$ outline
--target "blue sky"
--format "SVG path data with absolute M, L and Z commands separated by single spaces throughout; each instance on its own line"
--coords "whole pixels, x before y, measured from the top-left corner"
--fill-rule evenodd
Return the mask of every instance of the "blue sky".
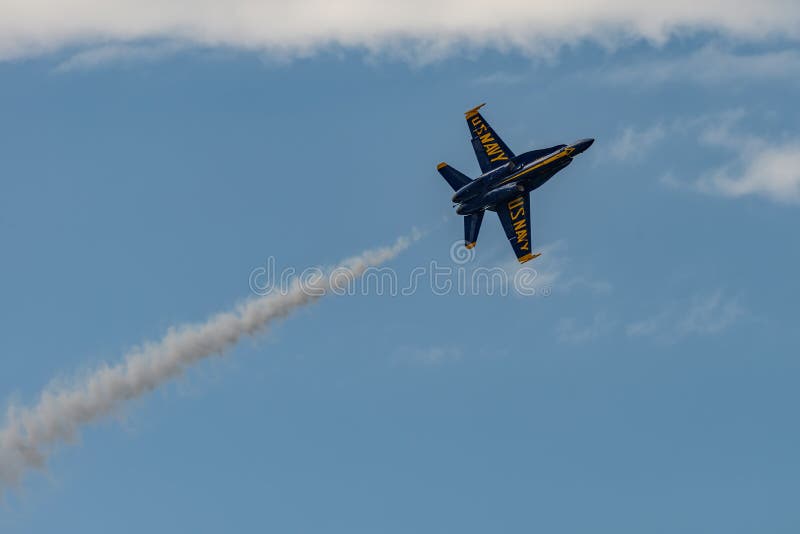
M 462 224 L 449 203 L 450 191 L 434 168 L 442 159 L 471 176 L 478 174 L 462 112 L 486 100 L 485 116 L 515 152 L 594 136 L 594 146 L 532 196 L 535 246 L 545 251 L 532 265 L 541 283 L 536 296 L 436 295 L 424 284 L 411 296 L 366 295 L 325 298 L 223 355 L 192 367 L 186 375 L 81 429 L 77 442 L 50 448 L 46 469 L 30 471 L 5 493 L 0 520 L 2 532 L 208 532 L 231 531 L 320 532 L 797 532 L 800 434 L 795 419 L 800 254 L 792 231 L 800 221 L 799 120 L 800 48 L 783 29 L 745 31 L 724 20 L 717 31 L 627 37 L 611 46 L 593 34 L 552 50 L 479 41 L 412 58 L 358 41 L 296 43 L 294 54 L 247 50 L 253 43 L 160 42 L 139 34 L 96 46 L 59 37 L 32 51 L 22 26 L 0 69 L 0 242 L 2 246 L 0 395 L 8 406 L 32 406 L 48 383 L 76 384 L 105 362 L 112 365 L 137 344 L 161 338 L 171 325 L 200 321 L 251 296 L 249 274 L 273 256 L 280 267 L 328 265 L 421 228 L 426 235 L 389 264 L 403 279 L 417 266 L 449 265 L 451 245 L 462 238 Z M 488 216 L 469 266 L 516 267 L 498 221 Z

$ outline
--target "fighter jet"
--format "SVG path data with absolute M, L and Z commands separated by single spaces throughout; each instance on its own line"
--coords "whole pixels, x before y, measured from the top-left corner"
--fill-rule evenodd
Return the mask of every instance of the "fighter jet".
M 530 192 L 538 188 L 571 163 L 573 158 L 590 147 L 595 140 L 590 138 L 581 139 L 569 145 L 559 145 L 531 151 L 515 156 L 478 110 L 486 104 L 482 104 L 464 113 L 471 133 L 471 140 L 482 174 L 473 180 L 444 162 L 438 164 L 437 170 L 455 192 L 452 198 L 457 214 L 464 216 L 465 247 L 469 249 L 475 247 L 485 211 L 496 211 L 507 236 L 519 262 L 524 263 L 541 255 L 532 251 Z

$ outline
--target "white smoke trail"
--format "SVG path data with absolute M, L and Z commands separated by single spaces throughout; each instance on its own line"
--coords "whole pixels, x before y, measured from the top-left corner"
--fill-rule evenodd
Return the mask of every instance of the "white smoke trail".
M 4 487 L 16 485 L 27 469 L 43 468 L 47 455 L 53 446 L 74 439 L 80 427 L 111 413 L 128 400 L 139 397 L 181 374 L 192 364 L 230 348 L 242 338 L 262 332 L 271 323 L 298 308 L 316 301 L 333 287 L 341 287 L 370 268 L 389 260 L 408 247 L 411 239 L 401 237 L 393 246 L 372 250 L 342 262 L 331 274 L 302 284 L 298 281 L 285 293 L 266 296 L 244 302 L 231 311 L 218 314 L 203 323 L 170 328 L 160 341 L 149 343 L 128 353 L 123 362 L 99 368 L 84 380 L 67 388 L 50 386 L 43 391 L 37 404 L 28 408 L 9 407 L 5 425 L 0 431 L 0 495 Z

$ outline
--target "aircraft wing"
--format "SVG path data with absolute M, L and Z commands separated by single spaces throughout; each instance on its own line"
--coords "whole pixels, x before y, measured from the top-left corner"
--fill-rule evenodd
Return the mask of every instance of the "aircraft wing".
M 482 172 L 485 173 L 499 166 L 504 164 L 514 157 L 513 153 L 481 115 L 478 110 L 486 104 L 481 104 L 465 113 L 466 120 L 471 133 L 471 141 Z
M 539 256 L 541 254 L 532 254 L 532 247 L 530 194 L 521 194 L 521 195 L 496 206 L 496 210 L 506 234 L 519 262 L 524 263 Z

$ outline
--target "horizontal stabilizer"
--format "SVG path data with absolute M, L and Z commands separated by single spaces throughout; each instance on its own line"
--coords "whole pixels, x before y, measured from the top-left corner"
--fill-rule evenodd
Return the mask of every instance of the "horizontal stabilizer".
M 437 170 L 448 183 L 454 191 L 457 191 L 472 181 L 471 179 L 459 171 L 450 166 L 446 163 L 442 162 L 437 166 Z

